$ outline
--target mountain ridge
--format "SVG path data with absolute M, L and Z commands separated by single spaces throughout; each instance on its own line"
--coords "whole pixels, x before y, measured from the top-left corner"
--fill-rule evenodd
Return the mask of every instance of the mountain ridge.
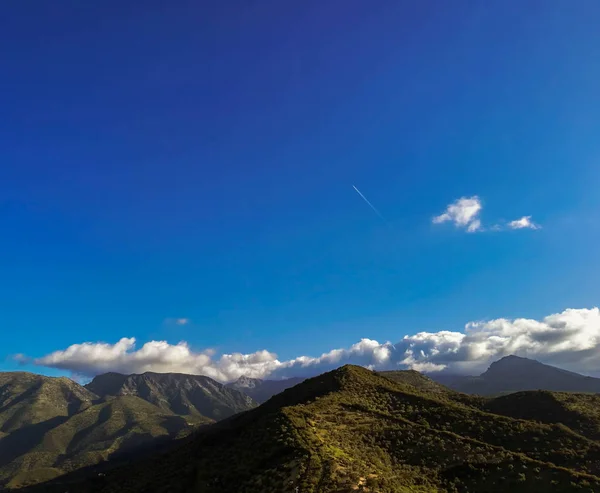
M 248 396 L 206 377 L 150 374 L 138 379 L 113 373 L 99 378 L 94 385 L 83 386 L 65 377 L 48 377 L 26 372 L 0 372 L 0 486 L 19 486 L 49 479 L 145 447 L 154 446 L 168 440 L 184 437 L 200 426 L 226 418 L 257 405 Z M 163 394 L 164 387 L 165 381 L 169 391 Z
M 245 377 L 224 385 L 204 376 L 148 373 L 133 375 L 111 373 L 98 376 L 84 388 L 64 378 L 42 388 L 61 387 L 59 394 L 70 398 L 76 415 L 69 416 L 64 405 L 51 430 L 46 430 L 41 443 L 26 460 L 10 461 L 11 487 L 26 484 L 29 464 L 35 463 L 35 480 L 49 480 L 40 491 L 63 492 L 71 482 L 82 492 L 202 491 L 208 493 L 287 491 L 292 483 L 303 491 L 336 492 L 350 490 L 454 493 L 470 491 L 502 492 L 557 491 L 578 491 L 587 485 L 600 492 L 600 395 L 530 390 L 487 399 L 444 386 L 427 376 L 412 370 L 375 372 L 358 366 L 347 365 L 288 387 L 256 407 L 249 396 L 240 394 L 232 385 L 259 390 L 267 381 Z M 597 380 L 524 358 L 507 357 L 491 364 L 480 377 L 465 377 L 472 390 L 495 384 L 505 389 L 523 381 L 523 376 L 550 377 L 555 385 L 559 376 L 577 384 Z M 201 414 L 198 393 L 208 402 L 222 390 L 224 402 L 252 404 L 246 412 L 236 413 L 234 407 L 225 419 L 190 434 L 200 424 L 215 421 Z M 128 468 L 112 457 L 125 457 L 143 443 L 165 443 L 169 451 L 141 460 L 127 459 Z M 79 462 L 72 458 L 52 463 L 44 462 L 44 454 L 61 451 L 71 442 L 70 449 L 81 453 Z M 0 451 L 14 448 L 1 445 L 18 443 L 14 438 L 0 437 Z M 29 376 L 24 380 L 35 383 L 46 377 Z M 89 421 L 97 424 L 83 435 L 76 431 L 89 428 Z M 99 444 L 100 452 L 89 453 L 91 444 Z M 90 474 L 76 471 L 91 464 Z M 171 441 L 176 436 L 188 436 L 183 442 Z
M 423 492 L 451 493 L 474 492 L 499 493 L 509 490 L 516 493 L 600 491 L 600 443 L 584 436 L 585 430 L 536 419 L 528 420 L 491 412 L 486 405 L 494 401 L 436 389 L 424 390 L 404 381 L 398 381 L 364 368 L 347 365 L 310 379 L 273 397 L 259 407 L 232 417 L 200 432 L 182 446 L 144 461 L 106 471 L 102 478 L 89 477 L 72 485 L 74 490 L 83 493 L 143 492 L 200 492 L 204 493 L 306 491 L 329 493 L 361 490 L 367 492 Z M 64 492 L 69 483 L 54 482 L 44 485 L 44 492 Z M 498 411 L 511 409 L 503 404 Z
M 114 373 L 101 375 L 96 377 L 89 383 L 85 387 L 101 397 L 131 395 L 137 396 L 166 411 L 170 411 L 180 415 L 201 415 L 216 420 L 226 418 L 238 412 L 254 407 L 256 404 L 251 397 L 237 390 L 220 383 L 210 377 L 177 373 L 164 373 L 146 372 L 142 374 L 125 375 Z

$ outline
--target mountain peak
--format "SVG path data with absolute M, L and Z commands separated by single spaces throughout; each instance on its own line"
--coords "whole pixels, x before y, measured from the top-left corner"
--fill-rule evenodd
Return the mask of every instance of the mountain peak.
M 496 362 L 507 361 L 519 361 L 524 360 L 531 361 L 535 361 L 528 358 L 522 357 L 512 354 L 503 357 L 496 361 Z
M 481 376 L 490 376 L 496 374 L 512 373 L 517 371 L 520 372 L 525 368 L 537 368 L 547 366 L 536 360 L 526 358 L 513 355 L 508 355 L 490 364 L 488 370 Z
M 263 380 L 242 375 L 235 382 L 237 388 L 253 388 L 263 383 Z
M 522 357 L 512 354 L 503 357 L 491 364 L 509 363 L 511 364 L 520 363 L 534 363 L 541 364 L 539 361 L 528 358 Z
M 508 355 L 494 362 L 489 366 L 488 370 L 481 375 L 481 377 L 500 376 L 506 376 L 507 373 L 512 375 L 519 376 L 519 378 L 528 377 L 532 377 L 532 372 L 545 375 L 556 374 L 567 375 L 578 378 L 587 378 L 582 375 L 549 365 L 536 360 L 512 355 Z M 523 376 L 523 371 L 530 372 Z

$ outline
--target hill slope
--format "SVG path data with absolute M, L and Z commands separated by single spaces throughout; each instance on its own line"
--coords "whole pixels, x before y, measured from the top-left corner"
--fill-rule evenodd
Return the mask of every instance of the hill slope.
M 600 491 L 600 444 L 583 435 L 585 429 L 575 430 L 563 425 L 522 420 L 489 412 L 485 407 L 491 400 L 462 396 L 460 401 L 453 400 L 453 393 L 423 390 L 404 382 L 398 382 L 360 367 L 347 366 L 308 380 L 275 396 L 258 408 L 207 428 L 186 444 L 167 453 L 72 485 L 61 483 L 44 485 L 44 491 L 117 492 L 199 492 L 206 493 L 295 491 L 327 493 L 356 491 L 387 492 L 551 492 Z
M 36 425 L 45 422 L 49 419 L 68 416 L 91 405 L 97 397 L 91 392 L 72 381 L 66 378 L 49 378 L 25 372 L 0 373 L 0 439 L 13 432 L 26 426 Z
M 165 411 L 181 415 L 191 415 L 204 416 L 214 420 L 220 420 L 242 411 L 247 410 L 257 405 L 250 397 L 239 391 L 219 383 L 208 377 L 195 375 L 177 374 L 163 374 L 148 372 L 143 374 L 123 375 L 116 373 L 109 373 L 95 377 L 86 387 L 90 391 L 101 397 L 112 396 L 136 396 L 155 405 Z
M 414 370 L 401 370 L 399 371 L 384 371 L 378 372 L 378 374 L 395 381 L 399 383 L 407 384 L 411 385 L 420 390 L 432 393 L 436 393 L 445 394 L 452 391 L 450 389 L 436 382 L 432 379 Z
M 483 407 L 487 411 L 519 419 L 534 420 L 546 423 L 561 423 L 582 435 L 595 440 L 600 440 L 600 395 L 542 391 L 524 391 L 510 394 L 492 399 L 486 402 Z
M 90 390 L 66 378 L 52 378 L 21 372 L 10 373 L 0 373 L 0 485 L 16 486 L 47 480 L 82 467 L 90 466 L 141 447 L 153 446 L 167 439 L 188 435 L 197 425 L 206 424 L 254 406 L 250 398 L 232 389 L 227 389 L 213 381 L 203 381 L 205 387 L 193 386 L 187 376 L 156 378 L 172 390 L 172 403 L 158 398 L 152 403 L 150 398 L 158 394 L 145 391 L 155 387 L 139 385 L 139 397 L 129 385 L 130 393 L 123 392 L 118 396 L 105 395 L 99 396 Z M 187 393 L 176 391 L 180 386 L 189 387 Z M 191 405 L 184 399 L 188 394 L 195 405 Z
M 255 401 L 260 404 L 264 403 L 273 396 L 304 381 L 304 378 L 292 378 L 281 380 L 264 380 L 242 376 L 234 382 L 227 384 L 228 387 L 235 389 L 248 395 Z
M 431 374 L 432 378 L 438 382 L 460 392 L 483 395 L 495 395 L 513 392 L 531 390 L 541 390 L 575 392 L 600 392 L 600 379 L 586 376 L 541 363 L 535 360 L 513 356 L 507 356 L 491 364 L 488 370 L 477 377 L 436 374 Z

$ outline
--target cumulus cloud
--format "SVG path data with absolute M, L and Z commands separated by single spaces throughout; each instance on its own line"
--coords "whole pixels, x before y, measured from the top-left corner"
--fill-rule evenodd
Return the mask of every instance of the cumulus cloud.
M 335 349 L 316 357 L 302 356 L 281 362 L 274 353 L 264 350 L 248 354 L 234 353 L 217 356 L 213 350 L 194 351 L 184 342 L 173 345 L 163 341 L 151 341 L 136 349 L 134 338 L 124 338 L 114 344 L 100 342 L 76 344 L 34 360 L 36 365 L 67 370 L 77 375 L 91 376 L 110 371 L 125 373 L 162 372 L 174 372 L 205 375 L 220 381 L 232 381 L 243 375 L 256 378 L 281 378 L 293 376 L 312 376 L 348 363 L 360 365 L 373 369 L 414 369 L 425 372 L 444 371 L 475 374 L 485 370 L 492 361 L 510 354 L 533 358 L 584 373 L 597 373 L 600 368 L 600 309 L 571 309 L 537 320 L 520 318 L 511 320 L 502 318 L 488 321 L 469 322 L 462 331 L 421 332 L 405 336 L 395 344 L 368 339 L 363 339 L 349 348 Z
M 538 229 L 541 227 L 531 221 L 531 216 L 523 216 L 522 218 L 508 222 L 508 227 L 511 229 Z
M 452 222 L 456 227 L 464 229 L 470 233 L 483 231 L 487 230 L 492 231 L 504 231 L 508 229 L 540 229 L 540 226 L 536 224 L 531 220 L 531 216 L 524 216 L 519 219 L 511 221 L 508 223 L 496 224 L 490 227 L 483 227 L 479 216 L 482 210 L 482 203 L 478 196 L 460 198 L 448 205 L 444 213 L 433 218 L 432 221 L 435 225 L 446 222 Z
M 177 373 L 200 374 L 222 381 L 235 379 L 243 375 L 259 378 L 270 373 L 280 364 L 273 353 L 262 351 L 250 354 L 224 354 L 217 360 L 213 360 L 214 350 L 194 352 L 185 341 L 174 345 L 161 341 L 151 341 L 146 343 L 139 349 L 135 348 L 136 338 L 123 338 L 115 344 L 100 342 L 75 344 L 33 361 L 37 365 L 67 370 L 80 375 L 90 376 L 111 371 L 127 374 L 151 371 L 161 373 L 172 372 Z
M 211 349 L 195 353 L 185 342 L 172 345 L 164 341 L 150 341 L 137 350 L 135 338 L 123 338 L 114 345 L 102 342 L 75 344 L 67 348 L 33 360 L 36 365 L 66 370 L 78 375 L 92 376 L 111 371 L 127 374 L 150 371 L 162 373 L 169 372 L 205 375 L 220 381 L 232 381 L 243 375 L 254 378 L 298 376 L 308 376 L 349 363 L 358 364 L 366 367 L 379 368 L 388 363 L 392 349 L 391 343 L 381 344 L 374 340 L 364 339 L 347 349 L 335 349 L 318 357 L 301 356 L 287 361 L 279 361 L 276 354 L 263 350 L 248 354 L 234 353 L 222 355 L 218 358 L 214 358 L 215 352 Z
M 478 231 L 481 227 L 481 222 L 478 216 L 482 208 L 481 202 L 478 196 L 463 197 L 448 205 L 445 212 L 440 215 L 433 218 L 433 223 L 438 224 L 446 222 L 452 222 L 457 227 L 463 228 L 470 232 Z
M 494 360 L 511 354 L 538 359 L 551 364 L 557 364 L 577 371 L 596 373 L 600 368 L 600 311 L 597 307 L 590 309 L 568 309 L 560 313 L 548 316 L 539 321 L 521 318 L 512 320 L 502 318 L 484 322 L 469 322 L 463 332 L 440 332 L 432 333 L 424 332 L 411 336 L 405 336 L 396 347 L 397 351 L 406 355 L 405 363 L 414 364 L 424 363 L 437 365 L 438 368 L 464 373 L 475 373 L 483 370 Z

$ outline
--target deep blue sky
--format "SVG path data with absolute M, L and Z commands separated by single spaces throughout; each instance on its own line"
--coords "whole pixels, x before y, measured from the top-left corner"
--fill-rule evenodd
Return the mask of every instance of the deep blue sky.
M 187 340 L 193 347 L 246 352 L 267 348 L 285 358 L 348 346 L 362 337 L 395 341 L 418 330 L 460 329 L 470 320 L 520 316 L 538 318 L 564 309 L 597 306 L 599 297 L 600 137 L 600 3 L 595 0 L 506 2 L 502 1 L 250 1 L 96 2 L 35 0 L 0 4 L 0 370 L 17 367 L 6 356 L 16 353 L 38 356 L 83 341 L 115 342 L 121 338 Z M 477 195 L 483 200 L 482 221 L 489 223 L 530 215 L 543 229 L 469 234 L 448 224 L 432 225 L 430 219 L 458 197 Z M 355 184 L 389 221 L 387 225 L 353 191 Z M 193 323 L 179 327 L 164 320 L 186 317 Z

